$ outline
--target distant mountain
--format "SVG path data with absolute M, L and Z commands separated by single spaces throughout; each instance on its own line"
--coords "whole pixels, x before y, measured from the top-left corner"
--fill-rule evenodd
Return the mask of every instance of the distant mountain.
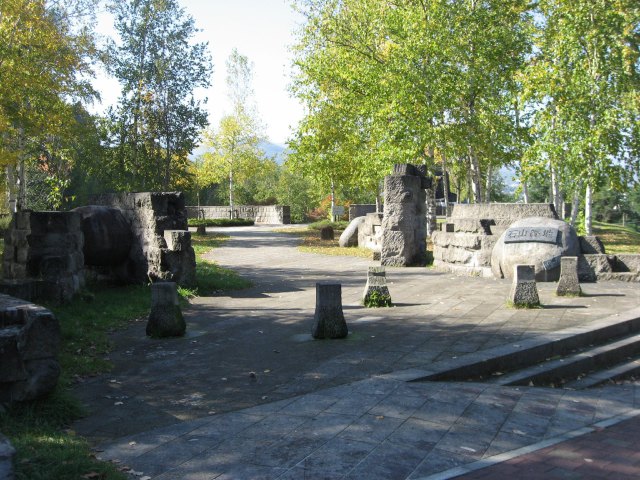
M 280 166 L 284 161 L 288 152 L 287 147 L 267 141 L 264 141 L 259 144 L 259 146 L 265 153 L 267 157 L 273 157 Z M 204 145 L 200 145 L 193 151 L 190 157 L 193 160 L 206 151 L 206 147 Z
M 265 151 L 267 157 L 273 157 L 280 166 L 284 161 L 286 157 L 287 150 L 284 146 L 266 141 L 262 141 L 259 146 Z

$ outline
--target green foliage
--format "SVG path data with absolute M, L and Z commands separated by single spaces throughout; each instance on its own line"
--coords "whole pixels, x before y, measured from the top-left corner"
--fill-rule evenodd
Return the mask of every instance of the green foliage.
M 110 186 L 119 189 L 166 190 L 179 187 L 188 177 L 190 165 L 188 156 L 196 146 L 201 130 L 209 124 L 203 102 L 196 100 L 195 89 L 209 87 L 212 66 L 206 43 L 192 43 L 197 31 L 193 18 L 174 0 L 127 0 L 113 3 L 111 8 L 120 40 L 118 44 L 111 42 L 109 50 L 109 69 L 121 83 L 122 91 L 117 108 L 110 110 L 106 123 L 106 142 L 108 146 L 105 165 L 100 166 Z
M 313 230 L 319 230 L 325 227 L 329 226 L 336 230 L 344 230 L 348 226 L 349 222 L 347 221 L 341 221 L 333 222 L 329 220 L 320 220 L 309 224 L 309 228 Z
M 393 306 L 390 295 L 384 294 L 378 290 L 374 290 L 366 296 L 363 302 L 364 306 L 368 308 L 391 307 Z
M 70 169 L 78 160 L 79 152 L 75 145 L 82 143 L 80 132 L 84 118 L 80 112 L 84 112 L 81 102 L 91 102 L 96 96 L 88 80 L 92 75 L 92 62 L 96 56 L 92 26 L 97 0 L 72 0 L 65 2 L 18 0 L 6 0 L 0 3 L 0 138 L 0 164 L 7 167 L 7 188 L 11 202 L 16 202 L 18 208 L 28 208 L 31 198 L 27 198 L 29 184 L 27 170 L 41 172 L 42 194 L 52 208 L 58 208 L 62 205 Z
M 220 227 L 243 226 L 251 226 L 255 224 L 254 220 L 237 218 L 235 219 L 199 219 L 189 218 L 188 221 L 188 225 L 192 227 L 202 226 L 209 227 Z
M 433 168 L 437 155 L 448 158 L 454 172 L 470 176 L 477 201 L 485 200 L 481 188 L 482 171 L 489 165 L 497 166 L 516 160 L 522 134 L 513 117 L 513 103 L 519 87 L 516 76 L 530 50 L 530 39 L 527 34 L 531 20 L 526 3 L 520 0 L 502 0 L 459 2 L 440 0 L 429 2 L 383 2 L 379 0 L 299 0 L 295 3 L 307 19 L 295 48 L 297 75 L 292 91 L 307 105 L 309 114 L 303 119 L 292 143 L 292 160 L 300 171 L 308 175 L 327 192 L 329 184 L 359 186 L 375 192 L 380 181 L 394 163 L 418 163 Z

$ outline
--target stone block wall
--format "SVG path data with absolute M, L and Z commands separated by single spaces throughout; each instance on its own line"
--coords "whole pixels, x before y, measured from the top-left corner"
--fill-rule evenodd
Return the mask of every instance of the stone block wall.
M 92 203 L 120 209 L 131 227 L 133 241 L 128 258 L 123 267 L 122 275 L 134 282 L 141 282 L 162 280 L 173 281 L 182 285 L 193 285 L 195 281 L 195 254 L 191 244 L 191 239 L 187 224 L 187 212 L 184 200 L 184 195 L 180 192 L 146 192 L 142 193 L 124 193 L 99 195 L 92 198 Z
M 26 210 L 16 213 L 5 237 L 5 248 L 3 256 L 3 281 L 0 287 L 0 291 L 15 294 L 27 300 L 38 298 L 60 303 L 68 302 L 84 286 L 84 267 L 83 246 L 84 240 L 80 225 L 80 216 L 74 212 L 38 212 Z
M 268 206 L 235 206 L 233 218 L 241 218 L 254 220 L 256 224 L 291 224 L 290 206 L 274 205 Z M 232 218 L 231 214 L 231 210 L 229 206 L 186 206 L 188 218 L 220 219 L 225 218 Z
M 365 216 L 368 214 L 376 212 L 376 204 L 351 204 L 348 210 L 349 218 L 349 222 L 358 217 Z
M 51 312 L 37 305 L 5 295 L 0 294 L 0 366 L 0 403 L 32 400 L 51 392 L 56 385 L 61 371 L 57 358 L 61 337 L 59 323 Z
M 530 217 L 541 217 L 557 219 L 557 215 L 552 204 L 512 204 L 490 203 L 488 204 L 458 204 L 450 205 L 446 222 L 440 225 L 440 230 L 433 233 L 432 238 L 434 253 L 434 266 L 443 270 L 488 277 L 493 276 L 491 269 L 491 256 L 493 249 L 501 234 L 514 222 L 520 219 Z
M 358 227 L 358 246 L 369 249 L 379 254 L 381 250 L 382 236 L 382 223 L 383 213 L 370 213 L 365 216 L 364 222 Z

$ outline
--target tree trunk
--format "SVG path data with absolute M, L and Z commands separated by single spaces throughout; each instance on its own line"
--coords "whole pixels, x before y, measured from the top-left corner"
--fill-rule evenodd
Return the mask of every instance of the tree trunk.
M 523 199 L 525 204 L 528 204 L 529 202 L 529 196 L 528 185 L 526 181 L 527 180 L 521 180 L 521 183 L 523 191 Z
M 585 195 L 585 216 L 584 223 L 585 235 L 592 235 L 592 192 L 591 185 L 587 184 Z
M 234 187 L 233 180 L 233 169 L 230 169 L 229 174 L 229 196 L 230 214 L 230 218 L 234 218 L 234 208 L 233 187 Z
M 333 180 L 331 182 L 331 189 L 330 198 L 331 204 L 330 206 L 331 210 L 330 215 L 331 221 L 335 222 L 336 221 L 335 208 L 335 186 Z
M 470 177 L 474 203 L 483 203 L 483 197 L 481 177 L 479 163 L 474 151 L 473 147 L 469 147 L 469 155 Z
M 560 188 L 560 184 L 558 176 L 556 170 L 550 162 L 551 185 L 552 193 L 552 201 L 557 214 L 561 219 L 563 215 L 562 209 L 563 197 Z
M 11 165 L 7 165 L 6 170 L 7 185 L 6 187 L 7 203 L 8 211 L 11 213 L 15 213 L 17 210 L 17 197 L 16 193 L 17 181 L 15 169 L 15 166 Z
M 492 167 L 490 164 L 487 169 L 486 185 L 484 194 L 486 203 L 490 203 L 491 201 L 492 178 Z
M 382 203 L 381 199 L 382 193 L 382 182 L 377 183 L 376 197 L 375 202 L 376 200 L 376 212 L 382 212 Z
M 445 212 L 446 212 L 448 208 L 449 203 L 448 199 L 449 187 L 449 181 L 447 171 L 447 162 L 446 153 L 442 152 L 443 176 L 442 175 L 443 183 L 444 204 Z M 436 187 L 437 189 L 437 184 Z
M 570 223 L 571 226 L 576 227 L 576 223 L 579 212 L 580 196 L 581 186 L 578 186 L 574 192 L 572 201 L 572 205 Z

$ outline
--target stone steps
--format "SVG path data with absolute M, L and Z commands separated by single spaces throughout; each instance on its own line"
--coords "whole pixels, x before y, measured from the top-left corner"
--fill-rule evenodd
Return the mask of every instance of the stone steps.
M 612 365 L 616 365 L 620 362 L 625 361 L 631 356 L 636 356 L 640 354 L 640 333 L 636 333 L 625 338 L 595 347 L 590 347 L 578 352 L 547 360 L 529 367 L 505 375 L 497 376 L 491 379 L 491 383 L 514 386 L 519 385 L 525 385 L 566 386 L 568 380 L 576 379 L 588 372 L 610 370 Z M 592 386 L 586 382 L 574 385 L 573 389 L 580 385 Z M 601 380 L 605 382 L 609 378 L 605 375 Z
M 563 387 L 569 389 L 574 389 L 578 390 L 593 387 L 607 382 L 611 380 L 617 380 L 629 377 L 640 373 L 640 359 L 636 358 L 607 369 L 593 372 L 575 380 L 564 384 Z
M 519 343 L 492 348 L 434 366 L 432 373 L 413 381 L 474 381 L 508 385 L 560 386 L 564 383 L 567 388 L 584 388 L 629 374 L 635 373 L 634 360 L 640 357 L 640 309 L 635 309 L 623 315 L 611 316 L 581 327 L 573 327 L 566 330 L 529 339 Z

